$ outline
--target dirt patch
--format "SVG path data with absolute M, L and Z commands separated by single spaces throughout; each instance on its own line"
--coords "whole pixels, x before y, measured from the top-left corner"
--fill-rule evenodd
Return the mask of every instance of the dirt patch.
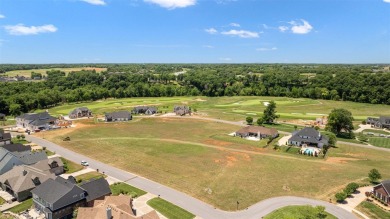
M 232 144 L 233 143 L 222 141 L 210 139 L 207 140 L 205 140 L 204 143 L 207 144 L 208 144 L 216 146 L 223 146 L 223 147 L 227 146 L 231 146 Z
M 215 159 L 214 162 L 216 163 L 220 163 L 222 161 L 219 159 Z
M 245 153 L 235 152 L 231 152 L 234 154 L 242 156 L 242 158 L 246 161 L 251 161 L 251 157 L 247 154 Z
M 237 160 L 237 158 L 233 156 L 226 156 L 227 161 L 226 166 L 230 167 L 234 166 L 234 164 Z
M 328 158 L 327 158 L 326 162 L 335 163 L 339 163 L 344 164 L 349 162 L 347 161 L 356 161 L 361 159 L 353 158 L 337 157 L 330 157 Z
M 194 100 L 196 101 L 203 102 L 208 100 L 204 100 L 200 98 L 198 98 Z
M 59 136 L 66 135 L 74 131 L 85 128 L 91 126 L 91 125 L 83 123 L 84 122 L 79 122 L 75 123 L 73 120 L 73 124 L 72 127 L 68 128 L 63 128 L 55 130 L 40 132 L 32 134 L 39 137 L 44 137 L 49 139 L 55 137 Z

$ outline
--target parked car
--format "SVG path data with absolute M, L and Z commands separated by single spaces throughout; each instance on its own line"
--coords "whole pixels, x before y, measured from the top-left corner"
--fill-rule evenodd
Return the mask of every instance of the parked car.
M 81 161 L 81 165 L 84 166 L 89 166 L 89 163 L 86 161 Z
M 379 134 L 380 137 L 385 137 L 387 136 L 383 134 Z
M 370 132 L 365 133 L 368 135 L 374 135 L 374 133 Z

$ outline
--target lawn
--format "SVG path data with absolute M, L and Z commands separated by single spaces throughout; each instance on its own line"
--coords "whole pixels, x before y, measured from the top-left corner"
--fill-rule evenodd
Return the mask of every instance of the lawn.
M 76 172 L 83 169 L 85 167 L 81 166 L 83 165 L 77 164 L 62 157 L 59 159 L 61 159 L 64 165 L 64 169 L 67 174 L 69 174 L 75 172 Z
M 390 138 L 378 137 L 369 137 L 369 139 L 368 143 L 375 146 L 387 148 L 390 148 Z
M 390 218 L 390 212 L 388 211 L 386 211 L 380 208 L 376 205 L 372 203 L 367 201 L 364 201 L 355 208 L 360 211 L 370 218 L 373 219 L 379 219 Z
M 17 214 L 18 213 L 22 212 L 26 210 L 30 209 L 33 203 L 33 199 L 32 198 L 28 199 L 24 201 L 20 204 L 15 206 L 8 210 L 10 211 Z
M 146 203 L 169 219 L 191 219 L 195 217 L 193 214 L 163 199 L 159 198 L 153 198 Z
M 284 219 L 313 218 L 320 218 L 317 214 L 316 208 L 308 205 L 304 205 L 306 206 L 289 206 L 281 208 L 276 210 L 264 217 L 262 218 L 267 219 Z M 336 217 L 326 212 L 325 211 L 326 217 L 324 218 L 329 219 L 336 219 Z
M 107 177 L 107 176 L 101 173 L 97 172 L 90 172 L 83 174 L 75 177 L 77 182 L 83 182 L 88 181 L 92 179 L 96 179 L 104 177 L 104 178 Z
M 390 135 L 390 132 L 385 131 L 380 129 L 364 129 L 362 132 L 365 134 L 368 132 L 379 134 L 381 134 Z
M 146 192 L 142 190 L 125 183 L 121 183 L 123 182 L 119 183 L 115 183 L 111 185 L 110 186 L 110 190 L 111 188 L 112 195 L 126 194 L 130 195 L 134 198 L 144 195 Z
M 46 73 L 46 72 L 52 70 L 59 70 L 65 72 L 67 75 L 69 72 L 76 71 L 87 70 L 91 70 L 95 69 L 97 73 L 98 72 L 106 71 L 107 70 L 106 68 L 84 67 L 80 68 L 60 68 L 42 69 L 23 70 L 17 70 L 5 72 L 4 76 L 5 75 L 7 75 L 9 77 L 14 77 L 18 75 L 19 76 L 31 77 L 31 72 L 40 73 L 44 76 L 48 75 Z
M 389 178 L 390 161 L 388 158 L 390 153 L 345 145 L 340 145 L 330 150 L 327 159 L 321 159 L 276 151 L 271 147 L 265 148 L 259 147 L 257 143 L 229 136 L 227 134 L 237 130 L 239 126 L 201 120 L 191 120 L 168 118 L 141 118 L 137 122 L 127 123 L 99 123 L 95 124 L 89 121 L 78 121 L 75 128 L 51 131 L 45 134 L 46 138 L 67 148 L 113 166 L 129 171 L 184 192 L 192 196 L 224 210 L 236 210 L 236 200 L 240 200 L 240 206 L 244 208 L 267 198 L 284 195 L 293 195 L 327 200 L 350 182 L 363 180 L 370 169 L 377 168 L 382 174 L 382 178 Z M 61 141 L 64 135 L 69 136 L 72 140 L 68 142 Z
M 49 150 L 46 149 L 45 152 L 47 156 L 50 156 L 55 155 L 55 152 L 53 152 Z
M 4 204 L 5 202 L 5 200 L 4 199 L 0 197 L 0 205 Z

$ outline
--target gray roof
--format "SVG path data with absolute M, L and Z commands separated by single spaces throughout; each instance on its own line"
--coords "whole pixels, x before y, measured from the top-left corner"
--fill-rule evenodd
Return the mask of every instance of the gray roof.
M 320 143 L 327 144 L 329 140 L 327 136 L 321 135 L 321 133 L 311 127 L 305 127 L 305 128 L 301 130 L 295 131 L 292 133 L 292 137 L 288 140 L 291 141 L 302 142 L 302 141 L 316 144 Z M 309 138 L 304 138 L 303 136 L 307 137 Z
M 6 144 L 8 145 L 4 145 L 1 147 L 9 151 L 10 152 L 18 152 L 31 151 L 31 146 L 27 146 L 20 144 Z
M 41 151 L 39 152 L 23 153 L 17 152 L 13 152 L 13 154 L 19 158 L 24 164 L 29 165 L 36 163 L 39 161 L 47 159 L 47 155 L 46 155 L 45 151 Z
M 23 165 L 19 166 L 15 166 L 10 170 L 4 174 L 0 175 L 0 182 L 3 183 L 7 182 L 14 192 L 20 192 L 33 189 L 34 188 L 41 183 L 45 182 L 47 179 L 56 177 L 55 176 L 55 175 L 50 173 L 49 171 L 44 171 L 30 166 Z M 35 183 L 34 181 L 35 179 L 39 180 Z
M 116 119 L 125 118 L 129 118 L 131 117 L 131 113 L 128 111 L 120 111 L 116 112 L 106 113 L 105 116 L 107 118 Z
M 390 180 L 386 180 L 381 182 L 382 185 L 390 196 Z
M 99 178 L 97 179 L 93 179 L 84 183 L 80 184 L 80 187 L 84 189 L 87 193 L 87 194 L 86 198 L 87 202 L 91 201 L 103 196 L 110 195 L 111 193 L 111 191 L 108 182 L 103 178 Z
M 54 179 L 49 179 L 31 191 L 34 194 L 48 203 L 52 205 L 51 211 L 55 211 L 61 208 L 80 201 L 86 197 L 82 197 L 81 194 L 85 194 L 84 190 L 75 184 L 61 177 L 58 177 Z
M 390 117 L 386 116 L 380 116 L 379 118 L 379 122 L 382 124 L 390 124 Z
M 40 120 L 49 119 L 53 117 L 47 112 L 43 112 L 39 113 L 26 113 L 21 115 L 15 118 L 19 118 L 27 120 Z
M 11 140 L 11 134 L 9 133 L 5 133 L 4 130 L 0 130 L 0 140 Z
M 51 158 L 39 161 L 31 166 L 35 168 L 39 169 L 43 171 L 49 170 L 53 169 L 49 166 L 53 163 L 51 162 L 57 162 L 57 164 L 59 167 L 64 166 L 63 162 L 62 161 L 59 157 L 54 157 L 52 158 Z

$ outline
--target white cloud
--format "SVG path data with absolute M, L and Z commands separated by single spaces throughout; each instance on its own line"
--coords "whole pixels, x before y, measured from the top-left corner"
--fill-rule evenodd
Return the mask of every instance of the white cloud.
M 390 0 L 383 0 L 384 2 L 389 3 L 390 3 Z
M 196 0 L 144 0 L 144 2 L 156 4 L 160 6 L 168 9 L 183 8 L 190 6 L 192 6 L 196 4 Z
M 235 27 L 240 27 L 240 24 L 236 23 L 231 23 L 228 25 Z
M 226 4 L 231 2 L 235 2 L 239 0 L 216 0 L 216 3 L 219 4 Z
M 301 19 L 301 21 L 302 23 L 300 24 L 294 21 L 288 22 L 292 25 L 291 30 L 293 33 L 298 34 L 306 34 L 310 32 L 313 28 L 306 20 Z
M 209 49 L 216 48 L 214 46 L 210 45 L 203 45 L 204 48 L 211 48 Z
M 90 4 L 97 5 L 106 5 L 105 1 L 103 0 L 80 0 L 82 1 Z
M 288 28 L 290 27 L 284 26 L 279 26 L 278 28 L 281 32 L 285 32 L 290 29 Z
M 0 14 L 0 19 L 2 19 L 6 17 L 2 14 Z
M 205 29 L 206 32 L 210 34 L 216 34 L 219 32 L 214 28 L 208 28 L 210 29 Z
M 277 47 L 273 47 L 271 48 L 258 48 L 255 50 L 260 51 L 274 51 L 278 49 Z
M 50 33 L 55 32 L 59 29 L 53 25 L 49 24 L 50 25 L 34 26 L 26 26 L 22 24 L 19 24 L 15 25 L 8 25 L 4 27 L 7 32 L 12 35 L 35 35 L 41 33 Z
M 259 33 L 255 32 L 248 31 L 244 30 L 231 30 L 229 31 L 221 32 L 221 34 L 234 36 L 238 36 L 242 38 L 257 38 L 259 37 Z

